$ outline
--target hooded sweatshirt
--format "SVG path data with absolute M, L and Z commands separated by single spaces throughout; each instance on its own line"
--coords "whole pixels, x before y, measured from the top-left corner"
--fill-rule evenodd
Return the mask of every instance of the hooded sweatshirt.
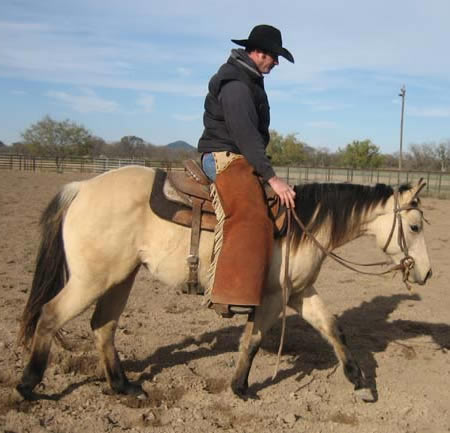
M 227 151 L 243 155 L 259 175 L 266 181 L 275 175 L 270 161 L 265 153 L 270 137 L 269 131 L 270 117 L 270 110 L 266 93 L 264 87 L 264 80 L 253 61 L 243 49 L 234 49 L 227 61 L 210 80 L 207 95 L 205 100 L 204 131 L 198 143 L 198 149 L 201 153 Z

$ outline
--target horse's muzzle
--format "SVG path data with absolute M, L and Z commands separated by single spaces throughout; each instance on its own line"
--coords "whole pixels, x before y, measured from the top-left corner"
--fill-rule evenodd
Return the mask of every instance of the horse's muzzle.
M 423 280 L 419 280 L 419 279 L 416 280 L 417 284 L 421 285 L 421 286 L 425 285 L 428 280 L 432 277 L 432 270 L 431 267 L 425 276 Z

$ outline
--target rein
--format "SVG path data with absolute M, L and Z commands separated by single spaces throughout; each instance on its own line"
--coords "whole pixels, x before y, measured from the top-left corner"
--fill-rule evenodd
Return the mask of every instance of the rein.
M 290 247 L 292 239 L 292 218 L 317 247 L 320 250 L 327 256 L 343 266 L 358 273 L 368 275 L 381 276 L 396 271 L 401 270 L 403 275 L 403 281 L 409 291 L 411 291 L 411 287 L 407 280 L 411 271 L 415 265 L 415 261 L 409 254 L 402 222 L 401 215 L 401 211 L 416 210 L 420 212 L 424 221 L 429 222 L 424 218 L 422 210 L 415 206 L 411 205 L 412 201 L 406 205 L 399 206 L 398 195 L 398 189 L 394 193 L 394 217 L 392 227 L 389 235 L 382 251 L 386 253 L 392 239 L 397 223 L 398 227 L 397 242 L 405 257 L 398 264 L 385 271 L 379 272 L 366 272 L 355 268 L 350 265 L 361 266 L 374 266 L 389 265 L 388 261 L 364 264 L 353 262 L 343 258 L 325 248 L 306 227 L 300 219 L 294 208 L 285 208 L 287 220 L 286 242 L 284 276 L 282 287 L 283 306 L 282 317 L 282 329 L 276 363 L 272 380 L 274 380 L 277 374 L 285 336 L 286 320 L 286 310 L 288 299 L 288 295 L 292 290 L 292 282 L 289 275 L 289 265 Z

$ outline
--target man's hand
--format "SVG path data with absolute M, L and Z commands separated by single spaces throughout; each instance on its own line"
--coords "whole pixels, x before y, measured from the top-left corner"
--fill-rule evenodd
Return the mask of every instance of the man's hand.
M 276 176 L 274 176 L 267 181 L 278 196 L 279 196 L 282 204 L 289 208 L 295 208 L 295 201 L 294 201 L 296 193 L 292 187 L 280 178 Z

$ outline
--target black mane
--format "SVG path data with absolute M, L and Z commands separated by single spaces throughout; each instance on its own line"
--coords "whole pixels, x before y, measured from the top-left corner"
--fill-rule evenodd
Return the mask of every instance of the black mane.
M 368 186 L 343 183 L 313 183 L 311 184 L 303 184 L 295 186 L 296 197 L 295 201 L 297 214 L 305 226 L 313 233 L 317 232 L 325 222 L 329 222 L 331 226 L 331 234 L 330 245 L 337 246 L 344 240 L 348 233 L 353 231 L 359 225 L 363 214 L 379 204 L 383 204 L 393 195 L 393 187 L 383 184 L 378 184 L 374 186 Z M 303 238 L 303 230 L 294 222 L 294 248 L 298 247 Z M 411 188 L 411 185 L 402 185 L 398 191 L 402 192 Z M 349 221 L 353 221 L 353 226 L 349 227 Z

